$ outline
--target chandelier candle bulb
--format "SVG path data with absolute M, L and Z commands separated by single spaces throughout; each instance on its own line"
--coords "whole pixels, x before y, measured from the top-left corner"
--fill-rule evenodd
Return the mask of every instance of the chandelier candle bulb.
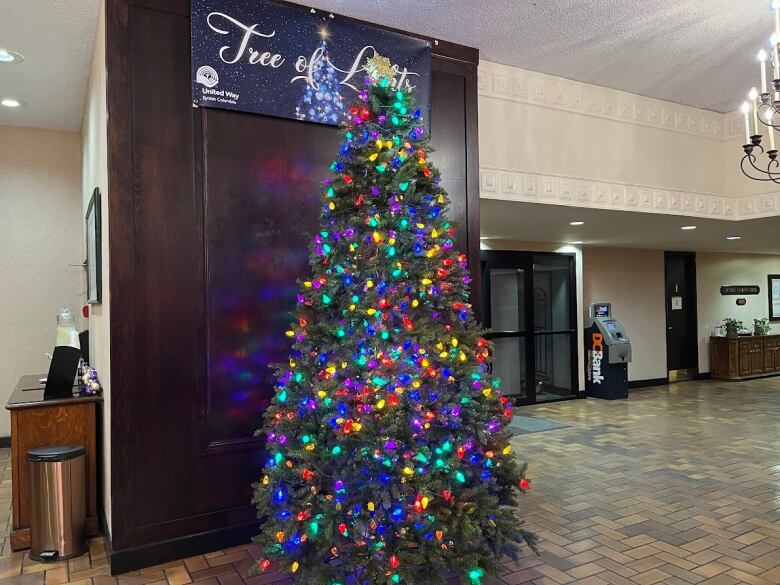
M 758 102 L 757 104 L 758 92 L 754 86 L 749 93 L 749 98 L 752 103 L 753 123 L 754 134 L 760 134 L 759 130 L 758 119 Z
M 775 34 L 780 37 L 780 0 L 773 0 L 771 6 L 774 11 L 775 23 Z
M 761 49 L 758 54 L 757 58 L 760 64 L 761 74 L 761 89 L 762 93 L 767 93 L 766 68 L 766 64 L 767 54 L 765 50 Z
M 775 130 L 780 128 L 780 122 L 775 124 L 776 115 L 780 117 L 780 0 L 771 0 L 770 4 L 774 20 L 774 30 L 769 40 L 771 48 L 763 47 L 755 55 L 761 70 L 760 94 L 756 87 L 751 88 L 747 96 L 747 100 L 741 105 L 740 110 L 744 116 L 745 132 L 745 142 L 742 147 L 743 155 L 740 162 L 740 171 L 749 179 L 765 182 L 769 181 L 780 184 L 780 176 L 776 173 L 780 161 L 775 134 Z M 759 131 L 759 123 L 767 126 L 768 140 L 764 139 L 763 130 Z M 774 75 L 767 82 L 767 75 Z M 750 117 L 752 107 L 752 129 Z M 767 67 L 771 67 L 768 74 Z

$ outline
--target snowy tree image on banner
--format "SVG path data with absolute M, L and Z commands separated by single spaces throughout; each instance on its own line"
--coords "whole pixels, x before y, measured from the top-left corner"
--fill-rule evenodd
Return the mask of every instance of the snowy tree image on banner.
M 296 118 L 330 124 L 338 124 L 345 120 L 345 108 L 340 91 L 341 87 L 338 77 L 339 73 L 334 66 L 331 60 L 326 41 L 327 33 L 323 31 L 319 34 L 323 37 L 320 47 L 320 58 L 312 68 L 311 76 L 307 83 L 301 99 L 295 111 Z

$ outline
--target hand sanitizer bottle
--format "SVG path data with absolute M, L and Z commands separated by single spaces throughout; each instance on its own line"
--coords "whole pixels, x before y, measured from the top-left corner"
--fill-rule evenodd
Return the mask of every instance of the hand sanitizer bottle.
M 57 316 L 56 346 L 71 346 L 80 349 L 79 339 L 75 324 L 75 319 L 69 308 L 63 307 Z

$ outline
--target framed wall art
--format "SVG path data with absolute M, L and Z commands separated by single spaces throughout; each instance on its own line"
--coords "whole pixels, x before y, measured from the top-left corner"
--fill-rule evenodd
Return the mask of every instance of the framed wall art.
M 780 321 L 780 274 L 768 275 L 769 312 L 769 317 L 770 321 Z
M 85 266 L 87 278 L 87 303 L 92 304 L 98 304 L 102 302 L 102 263 L 101 234 L 102 230 L 101 221 L 101 191 L 96 187 L 93 191 L 87 210 L 85 218 L 86 224 L 86 255 Z

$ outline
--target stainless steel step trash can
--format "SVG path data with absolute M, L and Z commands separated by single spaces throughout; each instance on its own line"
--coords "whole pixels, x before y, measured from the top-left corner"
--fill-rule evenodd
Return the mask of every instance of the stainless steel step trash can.
M 85 447 L 77 445 L 60 445 L 29 450 L 27 456 L 29 475 L 30 505 L 31 559 L 44 562 L 72 558 L 85 553 L 87 549 L 86 540 Z

